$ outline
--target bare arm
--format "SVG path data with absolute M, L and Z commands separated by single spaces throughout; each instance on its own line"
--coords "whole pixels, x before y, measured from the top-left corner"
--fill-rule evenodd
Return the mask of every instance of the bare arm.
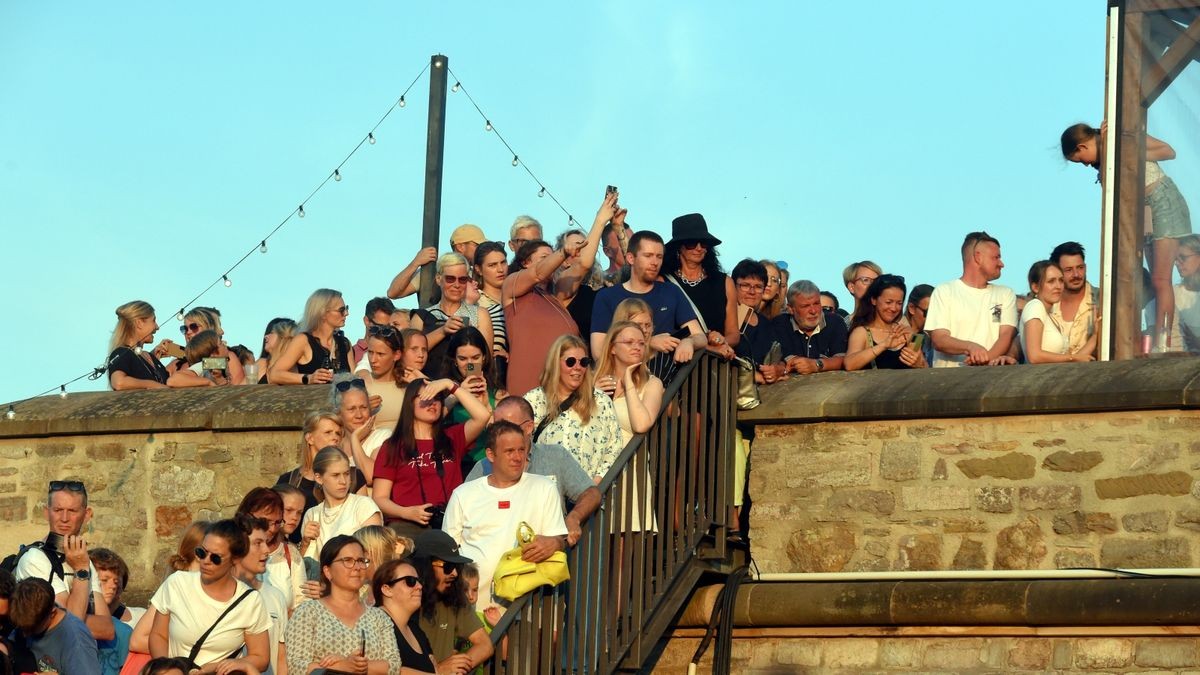
M 948 329 L 936 329 L 930 332 L 930 336 L 937 351 L 952 355 L 967 355 L 971 361 L 979 361 L 986 362 L 988 350 L 976 343 L 952 337 Z
M 631 429 L 636 434 L 646 433 L 653 425 L 661 408 L 663 389 L 662 381 L 653 376 L 646 384 L 643 393 L 639 396 L 632 378 L 632 370 L 642 364 L 636 364 L 625 370 L 623 377 L 623 384 L 625 392 L 625 400 L 628 410 Z
M 492 345 L 494 337 L 490 314 L 486 309 L 480 307 L 477 313 L 478 323 L 478 329 L 483 336 L 487 345 Z
M 566 515 L 564 519 L 568 529 L 568 544 L 573 545 L 577 542 L 579 535 L 582 526 L 599 507 L 602 502 L 602 496 L 598 489 L 594 486 L 586 489 L 579 495 L 571 512 Z
M 115 391 L 130 390 L 153 389 L 162 389 L 168 386 L 154 380 L 147 380 L 134 378 L 121 371 L 112 371 L 109 378 L 111 387 Z
M 427 525 L 432 515 L 424 509 L 432 504 L 425 504 L 413 506 L 402 506 L 391 500 L 393 481 L 389 479 L 377 478 L 372 487 L 371 496 L 384 515 L 393 518 L 399 518 L 422 525 Z
M 848 371 L 853 371 L 863 369 L 886 350 L 887 345 L 876 344 L 872 348 L 867 345 L 866 331 L 869 330 L 864 326 L 856 326 L 848 338 L 847 354 L 844 358 L 844 368 Z
M 1167 143 L 1147 134 L 1146 141 L 1146 159 L 1149 161 L 1161 161 L 1172 160 L 1176 158 L 1176 153 L 1172 147 Z
M 417 289 L 412 282 L 417 273 L 423 265 L 434 261 L 437 257 L 437 251 L 435 247 L 427 247 L 420 250 L 411 262 L 395 276 L 389 285 L 386 295 L 392 299 L 398 299 L 416 293 Z
M 726 274 L 725 287 L 726 298 L 725 317 L 725 324 L 723 330 L 724 337 L 729 347 L 736 347 L 740 341 L 741 336 L 738 323 L 738 314 L 736 296 L 736 292 L 731 277 Z
M 129 648 L 131 652 L 150 654 L 149 639 L 157 613 L 153 605 L 149 605 L 145 612 L 136 625 L 131 635 Z
M 312 358 L 312 351 L 307 339 L 293 339 L 272 366 L 268 373 L 268 383 L 273 384 L 281 384 L 296 385 L 303 384 L 303 377 L 300 373 L 290 372 L 307 354 L 309 362 Z
M 617 193 L 607 193 L 601 206 L 598 211 L 585 242 L 583 246 L 572 254 L 574 260 L 568 269 L 559 279 L 555 290 L 558 297 L 563 298 L 572 298 L 577 292 L 579 287 L 589 274 L 595 262 L 596 254 L 599 248 L 601 235 L 605 226 L 614 216 Z
M 170 614 L 156 613 L 153 621 L 153 625 L 149 637 L 149 647 L 151 656 L 155 658 L 168 657 L 168 639 Z
M 529 292 L 538 284 L 551 277 L 556 269 L 562 265 L 566 258 L 566 253 L 562 250 L 553 252 L 533 267 L 524 269 L 506 277 L 502 285 L 502 301 L 505 307 L 511 304 L 515 298 L 522 296 Z
M 999 335 L 996 341 L 988 351 L 988 356 L 992 359 L 1007 355 L 1016 333 L 1016 329 L 1014 326 L 1002 325 L 999 330 Z

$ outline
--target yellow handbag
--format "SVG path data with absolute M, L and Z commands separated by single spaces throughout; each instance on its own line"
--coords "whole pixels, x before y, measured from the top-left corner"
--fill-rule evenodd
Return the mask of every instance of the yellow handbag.
M 538 563 L 527 562 L 522 559 L 521 546 L 533 541 L 535 534 L 531 526 L 525 522 L 521 522 L 517 530 L 517 547 L 504 553 L 493 574 L 493 591 L 495 596 L 511 601 L 539 587 L 546 585 L 557 585 L 570 578 L 565 551 L 558 551 L 545 561 Z

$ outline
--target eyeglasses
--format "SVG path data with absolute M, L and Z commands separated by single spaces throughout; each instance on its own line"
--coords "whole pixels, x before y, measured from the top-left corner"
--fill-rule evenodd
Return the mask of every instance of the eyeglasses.
M 854 282 L 864 284 L 869 284 L 874 281 L 876 277 L 865 276 L 861 276 L 853 279 Z
M 646 342 L 643 340 L 636 340 L 630 339 L 628 340 L 615 340 L 614 343 L 623 345 L 631 347 L 638 347 L 643 348 L 646 346 Z
M 389 325 L 373 324 L 368 329 L 367 334 L 371 336 L 391 337 L 396 335 L 397 333 L 396 329 L 392 326 Z
M 582 367 L 586 368 L 592 366 L 593 360 L 589 357 L 584 357 L 580 358 L 572 357 L 566 357 L 563 362 L 569 368 L 574 368 L 577 364 Z
M 52 493 L 60 491 L 68 491 L 82 493 L 86 494 L 86 489 L 84 484 L 79 481 L 60 481 L 57 480 L 49 482 L 49 487 L 48 492 Z
M 349 305 L 344 305 L 339 308 L 330 309 L 329 311 L 340 313 L 341 315 L 345 316 L 349 314 Z
M 198 332 L 201 330 L 201 326 L 197 323 L 187 323 L 189 324 L 184 324 L 179 327 L 181 334 L 186 335 L 189 331 L 194 332 Z
M 1176 256 L 1176 263 L 1183 263 L 1192 257 L 1200 256 L 1200 253 L 1190 252 L 1184 253 L 1182 252 Z
M 689 240 L 687 241 L 682 241 L 680 244 L 681 247 L 685 249 L 692 249 L 696 248 L 703 247 L 707 248 L 708 244 L 702 240 Z
M 781 283 L 781 276 L 769 276 L 767 279 L 767 285 L 777 285 Z
M 748 293 L 760 293 L 765 290 L 765 286 L 761 284 L 743 283 L 737 283 L 737 288 L 742 291 Z
M 211 553 L 203 547 L 196 547 L 193 552 L 198 560 L 204 560 L 208 559 L 214 566 L 220 566 L 223 561 L 222 555 L 215 553 Z
M 367 558 L 341 557 L 334 560 L 332 562 L 342 564 L 347 569 L 353 569 L 357 567 L 359 569 L 365 569 L 369 567 L 371 560 Z
M 444 575 L 449 576 L 458 573 L 461 568 L 461 564 L 442 561 L 440 560 L 434 560 L 430 563 L 433 567 L 441 569 Z
M 365 389 L 365 381 L 360 378 L 355 378 L 350 380 L 338 382 L 335 386 L 336 390 L 341 393 L 344 393 L 353 388 L 360 389 Z
M 386 582 L 385 585 L 392 585 L 401 582 L 405 583 L 406 587 L 412 588 L 416 587 L 420 582 L 418 576 L 408 575 L 403 576 L 392 579 Z
M 471 281 L 471 277 L 467 276 L 443 275 L 443 280 L 445 284 L 452 285 L 465 285 Z

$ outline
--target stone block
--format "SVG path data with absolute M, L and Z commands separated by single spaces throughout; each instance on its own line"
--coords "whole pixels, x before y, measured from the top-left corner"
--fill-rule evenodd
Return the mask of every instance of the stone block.
M 885 424 L 877 423 L 875 424 L 868 424 L 863 426 L 863 439 L 892 439 L 900 437 L 901 425 L 898 423 Z
M 879 640 L 870 638 L 840 638 L 835 640 L 828 640 L 824 642 L 824 667 L 834 669 L 860 669 L 873 667 L 877 663 L 880 649 Z
M 778 664 L 808 668 L 820 667 L 822 655 L 822 640 L 801 640 L 794 639 L 775 642 L 774 657 Z
M 992 530 L 983 519 L 968 517 L 961 518 L 946 518 L 943 524 L 943 532 L 948 534 L 963 533 L 986 533 Z
M 1017 449 L 1020 445 L 1020 441 L 1010 440 L 1002 441 L 986 441 L 978 443 L 979 448 L 986 451 L 997 452 L 1008 452 Z
M 901 497 L 901 502 L 903 509 L 911 511 L 928 511 L 961 510 L 969 509 L 971 504 L 970 492 L 964 487 L 942 486 L 907 486 L 902 488 Z
M 1023 521 L 1000 531 L 998 535 L 994 563 L 994 569 L 1036 569 L 1047 552 L 1041 527 L 1035 517 L 1029 516 Z
M 1169 524 L 1169 514 L 1165 511 L 1154 511 L 1129 514 L 1122 517 L 1122 523 L 1126 531 L 1133 532 L 1148 532 L 1159 533 L 1166 532 Z
M 975 488 L 975 507 L 982 511 L 992 513 L 1010 513 L 1014 510 L 1013 500 L 1014 488 L 1008 487 L 989 487 Z
M 1145 539 L 1121 538 L 1104 539 L 1100 554 L 1100 565 L 1106 568 L 1153 568 L 1192 567 L 1192 558 L 1188 540 L 1182 537 Z
M 951 569 L 958 570 L 980 570 L 987 569 L 987 558 L 982 542 L 970 539 L 964 538 L 951 564 Z
M 18 471 L 16 467 L 10 467 L 0 467 L 0 477 L 6 477 L 16 475 Z
M 17 460 L 25 460 L 32 453 L 32 449 L 26 447 L 10 446 L 0 446 L 0 459 Z
M 1102 499 L 1114 499 L 1134 497 L 1144 495 L 1153 495 L 1176 496 L 1189 494 L 1193 481 L 1192 476 L 1182 470 L 1158 474 L 1145 474 L 1095 480 L 1096 495 Z
M 0 494 L 11 494 L 17 491 L 17 483 L 0 483 Z
M 1191 530 L 1200 530 L 1200 510 L 1194 509 L 1185 509 L 1177 512 L 1175 519 L 1175 526 L 1179 528 Z
M 1050 454 L 1043 459 L 1042 466 L 1048 470 L 1063 472 L 1082 472 L 1087 471 L 1101 464 L 1104 460 L 1103 453 L 1096 451 L 1090 451 L 1072 452 L 1061 450 Z
M 954 443 L 932 444 L 930 448 L 939 454 L 948 455 L 970 454 L 971 446 L 964 442 L 959 443 Z
M 1052 439 L 1040 439 L 1033 441 L 1033 446 L 1040 448 L 1056 447 L 1065 445 L 1067 441 L 1063 438 L 1054 438 Z
M 224 463 L 231 461 L 233 457 L 232 453 L 225 447 L 210 447 L 201 451 L 198 457 L 199 463 L 206 466 Z
M 1095 554 L 1088 550 L 1074 549 L 1065 549 L 1055 553 L 1055 569 L 1096 568 L 1096 559 Z
M 942 536 L 933 534 L 918 534 L 901 537 L 899 542 L 897 559 L 894 567 L 898 570 L 935 570 L 942 569 L 941 554 Z
M 856 551 L 855 536 L 846 526 L 830 524 L 797 531 L 792 534 L 788 542 L 786 550 L 792 565 L 792 571 L 801 572 L 837 572 L 842 570 Z
M 76 446 L 72 443 L 44 442 L 37 445 L 35 449 L 35 454 L 40 457 L 45 458 L 65 457 L 73 454 Z
M 1126 470 L 1132 472 L 1153 470 L 1174 459 L 1178 458 L 1180 454 L 1180 444 L 1176 442 L 1163 442 L 1159 441 L 1152 444 L 1149 448 L 1139 449 L 1134 458 Z
M 1137 666 L 1176 669 L 1174 668 L 1193 667 L 1200 665 L 1200 640 L 1196 639 L 1147 638 L 1136 641 L 1134 662 Z
M 1080 535 L 1092 532 L 1104 534 L 1110 534 L 1117 531 L 1116 519 L 1110 513 L 1086 513 L 1077 511 L 1066 514 L 1060 514 L 1053 517 L 1052 526 L 1055 533 L 1062 535 Z
M 957 638 L 945 640 L 931 640 L 927 642 L 923 656 L 923 663 L 924 669 L 933 669 L 952 672 L 974 671 L 982 666 L 984 662 L 982 653 L 985 646 L 985 640 L 977 638 Z
M 122 461 L 132 455 L 127 447 L 121 443 L 111 442 L 92 445 L 88 446 L 86 453 L 89 458 L 99 461 Z
M 922 652 L 920 640 L 908 638 L 899 639 L 883 639 L 880 644 L 878 664 L 880 668 L 909 670 L 917 668 L 921 662 Z
M 906 433 L 909 437 L 916 438 L 922 438 L 937 437 L 946 435 L 946 426 L 935 424 L 914 424 L 907 427 Z
M 183 531 L 193 520 L 190 510 L 187 506 L 172 506 L 160 505 L 155 510 L 155 533 L 160 537 L 172 537 L 180 535 Z
M 948 476 L 947 464 L 944 458 L 938 458 L 935 463 L 933 473 L 931 477 L 934 480 L 947 480 Z
M 20 523 L 25 521 L 29 518 L 28 501 L 26 497 L 20 496 L 8 497 L 0 498 L 0 522 L 15 523 Z
M 891 441 L 884 443 L 880 456 L 880 476 L 886 480 L 899 481 L 907 481 L 917 479 L 920 474 L 920 448 L 916 442 L 902 441 Z
M 1073 653 L 1071 641 L 1063 639 L 1054 641 L 1053 653 L 1051 659 L 1052 667 L 1058 669 L 1065 669 L 1070 667 L 1073 661 Z
M 1134 651 L 1134 645 L 1131 640 L 1114 638 L 1082 638 L 1074 641 L 1074 666 L 1083 669 L 1100 669 L 1123 668 L 1129 666 L 1132 662 Z
M 212 470 L 204 468 L 193 470 L 185 469 L 177 465 L 172 465 L 159 472 L 151 483 L 151 493 L 154 498 L 163 503 L 192 503 L 206 501 L 213 492 L 215 475 Z
M 1019 491 L 1019 503 L 1021 508 L 1026 511 L 1045 510 L 1060 510 L 1077 509 L 1081 501 L 1081 490 L 1078 486 L 1066 485 L 1049 485 L 1047 486 L 1022 486 Z
M 846 509 L 879 515 L 889 515 L 895 511 L 895 497 L 892 492 L 881 490 L 837 490 L 831 496 L 828 502 L 828 507 L 830 511 Z
M 974 458 L 959 460 L 955 465 L 968 477 L 974 479 L 985 476 L 1015 480 L 1033 478 L 1036 467 L 1036 461 L 1031 455 L 1020 453 L 1009 453 L 999 457 L 981 458 Z
M 808 453 L 789 466 L 786 477 L 786 484 L 788 488 L 817 486 L 828 487 L 862 486 L 870 483 L 871 469 L 871 454 L 865 451 L 840 451 L 825 453 Z

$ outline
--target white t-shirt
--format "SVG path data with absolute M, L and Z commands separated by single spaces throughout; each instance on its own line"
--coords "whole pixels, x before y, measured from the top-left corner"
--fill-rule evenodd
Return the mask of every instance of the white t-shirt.
M 982 289 L 972 288 L 959 279 L 938 285 L 931 296 L 925 331 L 948 330 L 953 338 L 976 343 L 988 349 L 997 341 L 1001 326 L 1017 327 L 1016 299 L 1014 292 L 1008 287 L 991 284 Z M 951 355 L 935 350 L 933 367 L 956 367 L 964 364 L 967 355 Z
M 306 512 L 301 525 L 302 530 L 311 521 L 319 522 L 320 532 L 317 538 L 310 543 L 304 556 L 318 561 L 323 544 L 338 535 L 353 535 L 371 515 L 382 513 L 376 503 L 368 497 L 351 493 L 341 505 L 330 508 L 323 502 L 310 509 Z
M 43 551 L 37 548 L 31 548 L 22 555 L 14 571 L 15 580 L 19 581 L 28 578 L 39 578 L 50 582 L 56 595 L 69 592 L 71 583 L 75 579 L 71 576 L 75 570 L 64 560 L 62 565 L 66 578 L 61 578 L 53 574 L 52 566 L 48 557 Z M 98 575 L 93 565 L 89 562 L 90 584 L 92 593 L 101 593 Z
M 307 581 L 303 561 L 298 549 L 294 544 L 284 541 L 268 558 L 265 580 L 282 593 L 288 606 L 294 608 L 304 598 L 300 591 L 303 585 Z M 289 564 L 289 555 L 291 560 Z
M 130 614 L 130 619 L 127 621 L 121 620 L 132 628 L 136 627 L 138 622 L 146 612 L 147 608 L 135 607 L 126 607 Z
M 1172 351 L 1187 351 L 1193 353 L 1200 353 L 1200 292 L 1189 290 L 1180 283 L 1174 286 L 1175 304 L 1175 318 L 1179 340 L 1177 344 L 1173 335 Z
M 460 544 L 460 554 L 472 560 L 479 569 L 480 577 L 477 610 L 482 610 L 495 603 L 491 593 L 491 583 L 494 571 L 503 553 L 517 546 L 516 530 L 522 521 L 528 523 L 536 534 L 548 536 L 566 535 L 567 531 L 563 516 L 561 499 L 555 484 L 544 476 L 525 473 L 515 485 L 502 489 L 491 486 L 486 477 L 464 483 L 454 490 L 446 507 L 443 529 Z
M 1022 351 L 1028 361 L 1027 332 L 1027 322 L 1033 319 L 1039 319 L 1042 325 L 1041 350 L 1056 354 L 1066 354 L 1069 346 L 1068 330 L 1066 335 L 1048 314 L 1046 307 L 1040 300 L 1035 298 L 1027 302 L 1021 314 L 1019 339 Z
M 286 600 L 282 592 L 263 579 L 264 575 L 260 575 L 261 586 L 258 590 L 271 623 L 268 633 L 270 654 L 270 667 L 263 675 L 272 675 L 279 672 L 278 664 L 279 646 L 284 640 L 288 618 L 288 608 Z
M 209 629 L 228 606 L 250 588 L 242 582 L 237 580 L 235 592 L 227 602 L 218 602 L 203 591 L 199 571 L 179 571 L 170 575 L 157 590 L 151 600 L 151 605 L 161 614 L 170 615 L 168 653 L 172 657 L 187 657 L 196 641 Z M 257 635 L 271 629 L 271 620 L 265 609 L 261 594 L 254 591 L 219 622 L 206 639 L 195 660 L 201 666 L 226 658 L 243 647 L 246 634 Z

